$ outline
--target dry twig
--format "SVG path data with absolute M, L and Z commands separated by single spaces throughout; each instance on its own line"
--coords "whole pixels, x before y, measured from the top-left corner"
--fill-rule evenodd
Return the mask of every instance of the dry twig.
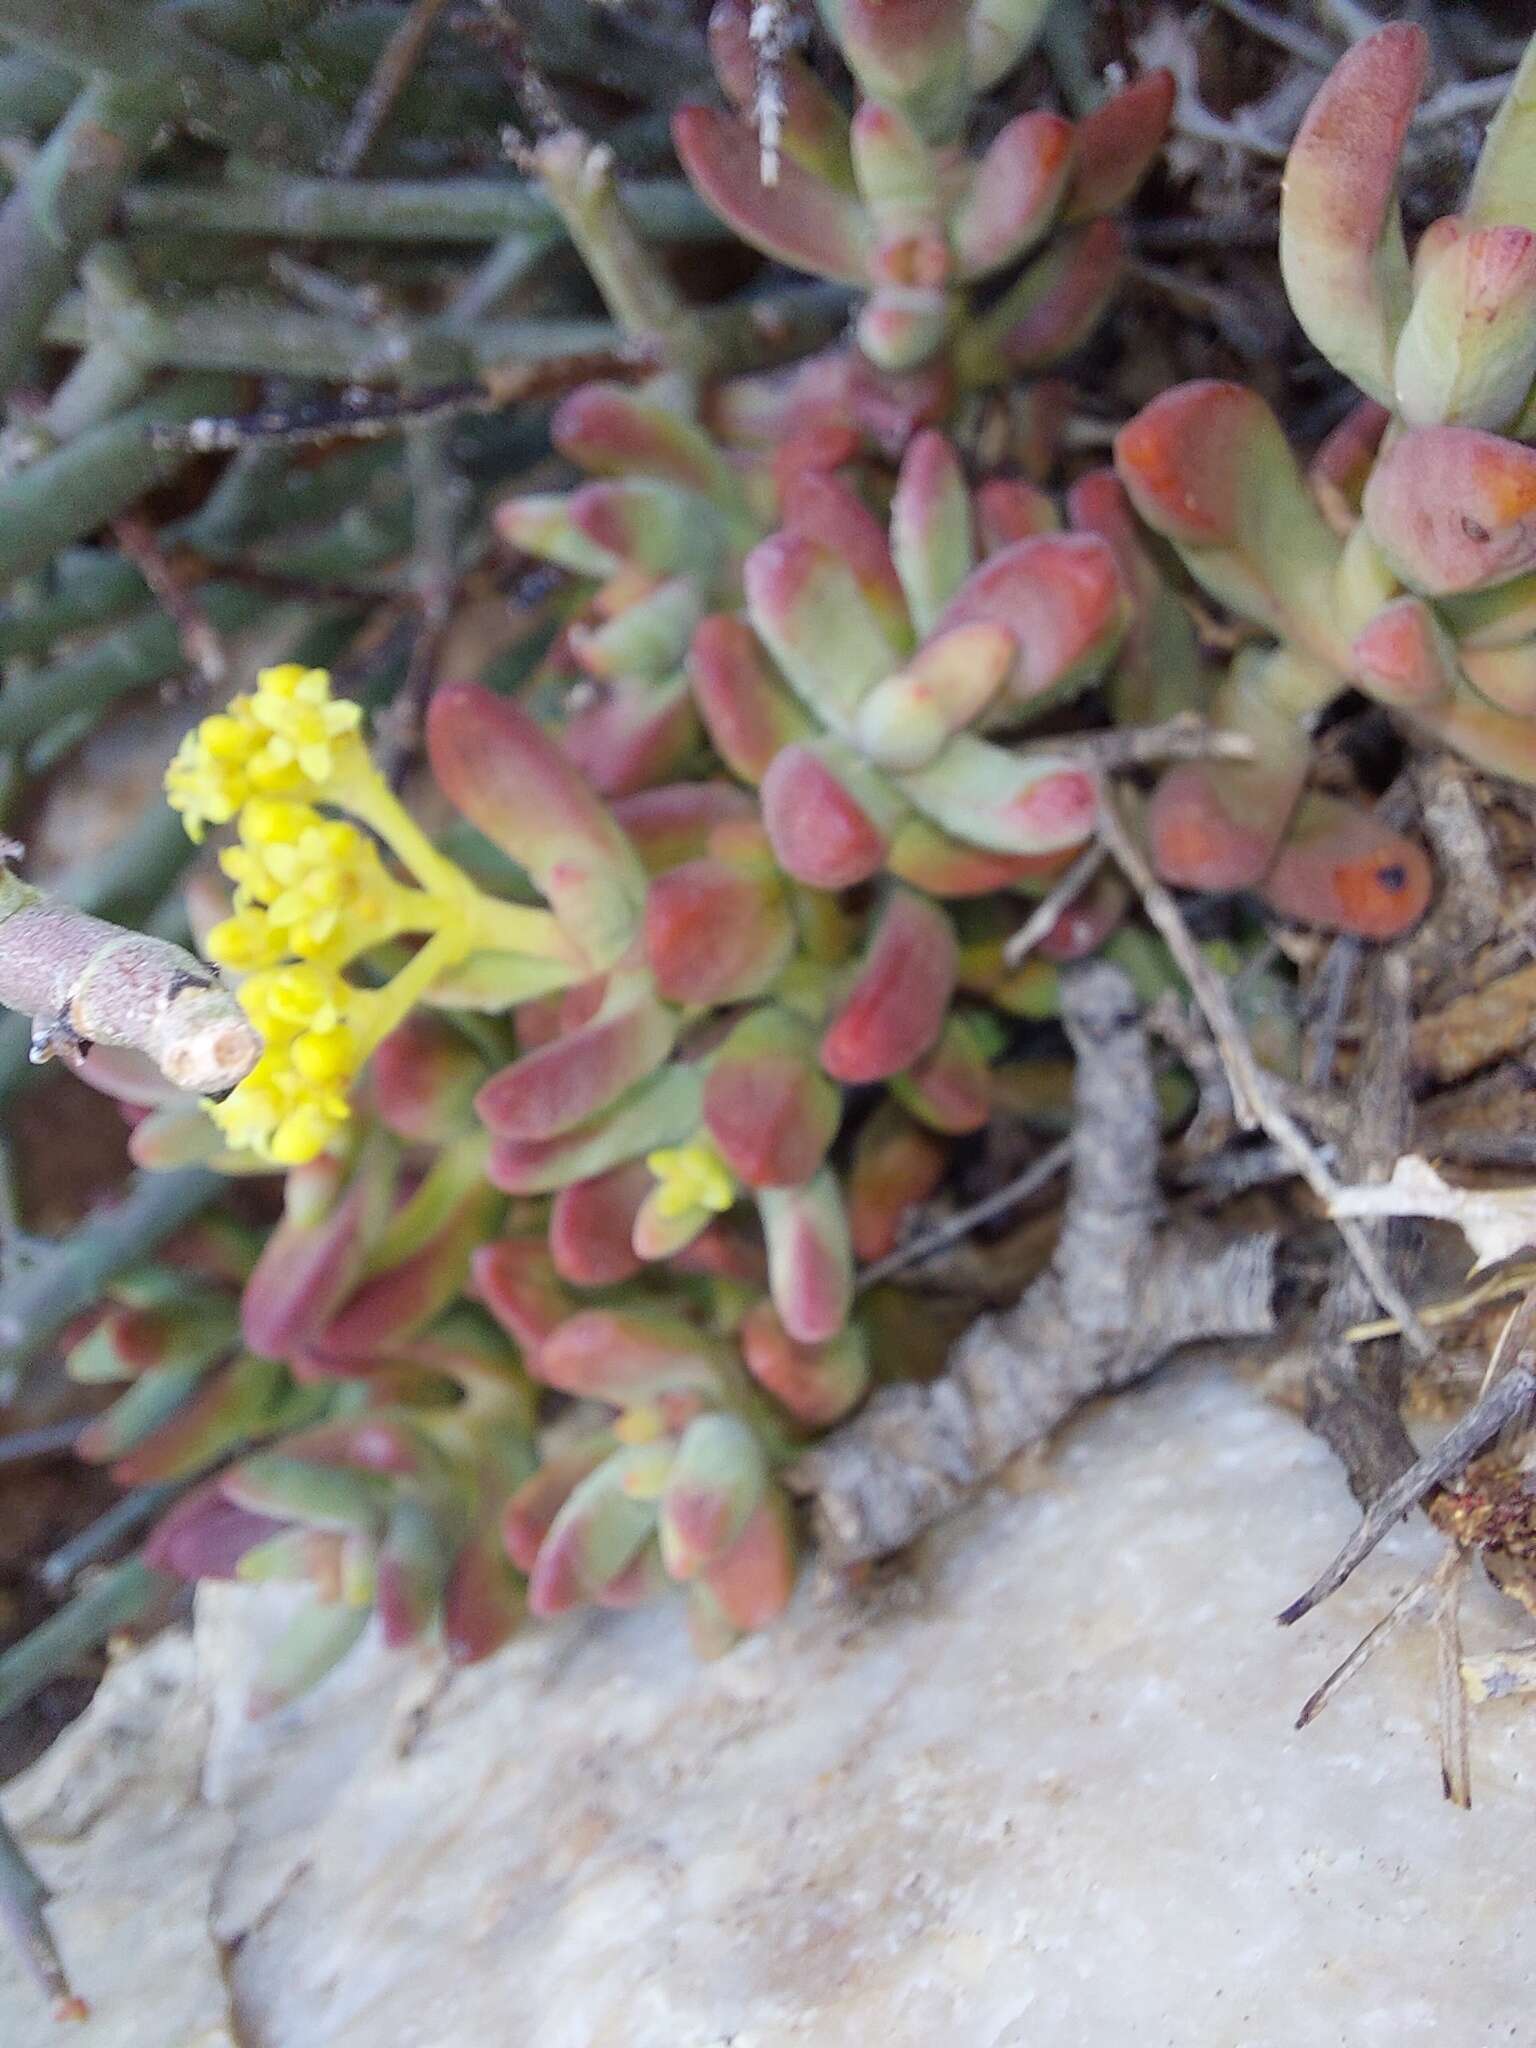
M 1129 980 L 1109 963 L 1093 962 L 1063 977 L 1064 1020 L 1077 1055 L 1070 1187 L 1060 1238 L 1050 1266 L 1008 1313 L 980 1317 L 953 1350 L 944 1376 L 929 1385 L 886 1387 L 851 1421 L 799 1460 L 790 1483 L 811 1497 L 824 1555 L 842 1566 L 902 1548 L 1026 1446 L 1040 1441 L 1086 1400 L 1143 1378 L 1180 1345 L 1218 1337 L 1265 1335 L 1273 1329 L 1274 1238 L 1269 1232 L 1232 1237 L 1199 1225 L 1164 1226 L 1156 1183 L 1161 1124 L 1146 1039 Z
M 1281 1101 L 1247 1039 L 1226 984 L 1201 953 L 1170 891 L 1158 880 L 1120 813 L 1114 791 L 1106 784 L 1100 804 L 1099 834 L 1132 884 L 1190 986 L 1222 1054 L 1238 1123 L 1246 1129 L 1263 1128 L 1293 1161 L 1298 1172 L 1325 1205 L 1330 1205 L 1340 1188 L 1316 1148 Z M 1348 1219 L 1337 1219 L 1340 1234 L 1380 1305 L 1396 1317 L 1406 1339 L 1421 1356 L 1429 1355 L 1435 1346 L 1363 1229 Z

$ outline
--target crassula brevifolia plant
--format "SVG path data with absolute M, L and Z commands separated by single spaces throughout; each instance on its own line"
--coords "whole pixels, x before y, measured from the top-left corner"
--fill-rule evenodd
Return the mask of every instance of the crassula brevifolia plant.
M 1288 158 L 1281 209 L 1281 264 L 1292 305 L 1310 340 L 1364 395 L 1303 475 L 1271 410 L 1246 388 L 1212 381 L 1181 386 L 1156 399 L 1119 434 L 1116 465 L 1139 514 L 1172 545 L 1203 590 L 1262 630 L 1269 644 L 1242 649 L 1217 700 L 1217 718 L 1255 743 L 1251 764 L 1184 764 L 1169 772 L 1153 798 L 1148 829 L 1163 874 L 1187 887 L 1233 889 L 1261 882 L 1285 909 L 1380 936 L 1404 928 L 1422 911 L 1431 884 L 1423 855 L 1364 814 L 1303 793 L 1309 762 L 1308 721 L 1351 683 L 1485 769 L 1529 781 L 1536 777 L 1536 386 L 1536 42 L 1529 50 L 1489 131 L 1461 212 L 1432 223 L 1409 258 L 1396 193 L 1400 155 L 1428 67 L 1424 32 L 1407 24 L 1384 28 L 1354 45 L 1316 96 Z
M 588 481 L 501 506 L 501 538 L 574 578 L 558 642 L 515 698 L 452 682 L 433 697 L 425 737 L 436 788 L 503 861 L 449 860 L 369 760 L 359 714 L 317 669 L 278 668 L 188 736 L 167 785 L 190 830 L 231 829 L 219 859 L 235 900 L 204 938 L 264 1044 L 257 1066 L 216 1103 L 152 1108 L 131 1141 L 138 1162 L 286 1171 L 285 1215 L 259 1253 L 229 1239 L 211 1270 L 137 1274 L 73 1355 L 82 1377 L 131 1382 L 85 1444 L 129 1479 L 199 1480 L 151 1539 L 150 1557 L 183 1575 L 299 1578 L 317 1593 L 261 1686 L 277 1702 L 330 1666 L 375 1612 L 392 1643 L 436 1628 L 456 1657 L 488 1653 L 523 1610 L 630 1604 L 682 1584 L 699 1644 L 713 1650 L 780 1611 L 793 1583 L 794 1527 L 780 1475 L 809 1437 L 849 1414 L 888 1359 L 889 1290 L 856 1285 L 945 1176 L 952 1146 L 1004 1106 L 1039 1101 L 1045 1067 L 1014 1061 L 1016 1021 L 1052 1012 L 1054 959 L 1119 946 L 1145 990 L 1170 977 L 1107 877 L 1071 902 L 1034 960 L 1011 967 L 1003 941 L 1092 838 L 1099 794 L 1080 757 L 1029 730 L 1087 689 L 1133 725 L 1204 704 L 1195 627 L 1136 526 L 1138 511 L 1207 591 L 1273 639 L 1239 653 L 1216 710 L 1255 744 L 1251 762 L 1179 766 L 1153 794 L 1147 829 L 1165 873 L 1196 888 L 1255 888 L 1289 916 L 1372 934 L 1401 928 L 1425 902 L 1424 856 L 1362 811 L 1304 792 L 1308 716 L 1351 679 L 1376 689 L 1360 651 L 1419 637 L 1456 671 L 1443 704 L 1421 689 L 1412 711 L 1463 745 L 1480 653 L 1521 646 L 1517 433 L 1531 379 L 1475 374 L 1476 322 L 1394 295 L 1388 168 L 1373 202 L 1338 153 L 1374 163 L 1411 107 L 1412 33 L 1372 38 L 1348 58 L 1302 130 L 1286 200 L 1286 272 L 1308 331 L 1373 395 L 1302 480 L 1261 402 L 1234 386 L 1190 386 L 1157 402 L 1120 436 L 1118 469 L 1079 476 L 1062 511 L 1021 469 L 973 481 L 958 439 L 966 390 L 1054 362 L 1102 310 L 1120 242 L 1105 214 L 1143 175 L 1169 113 L 1166 78 L 1133 86 L 1084 123 L 1020 115 L 973 161 L 965 152 L 972 103 L 1026 47 L 1039 7 L 846 1 L 823 10 L 860 93 L 852 121 L 804 65 L 783 64 L 776 178 L 765 177 L 747 7 L 725 0 L 711 24 L 717 69 L 738 113 L 684 112 L 678 148 L 697 184 L 751 242 L 863 293 L 846 345 L 771 379 L 586 386 L 556 411 L 554 446 Z M 1441 588 L 1391 465 L 1425 433 L 1470 435 L 1507 465 L 1459 509 L 1484 531 L 1494 568 Z M 1492 133 L 1466 226 L 1427 237 L 1479 305 L 1515 259 L 1471 256 L 1524 135 L 1507 113 Z M 915 1296 L 899 1296 L 902 1369 L 937 1366 L 944 1336 Z M 1349 279 L 1381 346 L 1339 338 Z M 1499 318 L 1502 360 L 1519 358 L 1517 317 Z

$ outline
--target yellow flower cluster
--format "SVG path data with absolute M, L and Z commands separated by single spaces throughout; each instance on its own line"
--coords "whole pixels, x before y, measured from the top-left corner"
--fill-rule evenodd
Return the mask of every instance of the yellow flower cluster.
M 251 976 L 240 988 L 240 1001 L 265 1041 L 265 1051 L 250 1075 L 222 1102 L 209 1104 L 210 1114 L 231 1147 L 253 1150 L 281 1165 L 295 1165 L 316 1157 L 341 1131 L 350 1116 L 347 1095 L 365 1051 L 354 1013 L 369 1002 L 369 992 L 354 989 L 337 975 L 310 964 L 272 967 Z
M 730 1208 L 736 1199 L 736 1182 L 725 1162 L 708 1138 L 700 1137 L 683 1146 L 658 1149 L 647 1155 L 645 1162 L 658 1184 L 652 1196 L 657 1214 L 666 1220 L 678 1220 L 699 1209 L 721 1214 Z
M 300 794 L 336 781 L 339 769 L 360 767 L 370 772 L 359 732 L 361 712 L 357 704 L 332 698 L 328 672 L 290 663 L 261 672 L 255 692 L 233 697 L 225 711 L 205 719 L 185 737 L 165 776 L 168 801 L 183 817 L 190 837 L 200 841 L 207 827 L 229 823 L 254 795 Z
M 219 864 L 236 886 L 233 914 L 214 927 L 206 943 L 215 962 L 245 977 L 238 998 L 263 1038 L 265 1051 L 252 1073 L 210 1112 L 228 1143 L 285 1166 L 313 1159 L 340 1135 L 349 1117 L 348 1093 L 369 1054 L 444 973 L 474 953 L 510 953 L 553 964 L 543 988 L 577 979 L 581 964 L 548 911 L 491 900 L 434 847 L 373 767 L 361 735 L 359 706 L 332 697 L 328 673 L 291 664 L 261 672 L 254 692 L 236 697 L 187 736 L 166 773 L 167 796 L 195 841 L 212 825 L 238 823 L 238 843 L 222 852 Z M 383 987 L 367 990 L 344 980 L 342 969 L 382 942 L 411 934 L 425 941 Z M 410 878 L 397 880 L 381 858 L 380 840 Z
M 210 930 L 206 944 L 211 959 L 235 972 L 250 972 L 291 955 L 303 960 L 326 959 L 338 966 L 400 931 L 432 922 L 430 900 L 400 885 L 386 872 L 374 841 L 350 822 L 325 817 L 311 805 L 287 799 L 260 797 L 247 801 L 239 816 L 239 843 L 220 854 L 220 867 L 235 884 L 235 914 Z

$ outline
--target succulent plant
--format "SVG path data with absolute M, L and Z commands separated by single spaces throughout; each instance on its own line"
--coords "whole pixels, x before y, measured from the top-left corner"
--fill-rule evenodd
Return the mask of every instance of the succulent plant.
M 204 940 L 264 1050 L 232 1092 L 206 1105 L 136 1082 L 135 1162 L 284 1172 L 284 1212 L 264 1242 L 228 1235 L 218 1259 L 130 1273 L 71 1357 L 80 1377 L 128 1383 L 83 1445 L 127 1480 L 192 1484 L 150 1540 L 151 1560 L 182 1574 L 297 1579 L 316 1592 L 259 1688 L 273 1705 L 327 1670 L 374 1614 L 391 1643 L 438 1631 L 456 1657 L 485 1655 L 519 1619 L 684 1588 L 696 1639 L 710 1652 L 781 1611 L 795 1576 L 786 1464 L 857 1405 L 895 1347 L 907 1371 L 939 1363 L 944 1332 L 913 1295 L 859 1284 L 999 1108 L 1059 1120 L 1066 1092 L 1060 1061 L 1021 1058 L 1021 1027 L 1057 1013 L 1059 964 L 1105 947 L 1149 998 L 1176 979 L 1111 874 L 1088 881 L 1022 965 L 1006 942 L 1094 835 L 1099 781 L 1048 724 L 1080 692 L 1130 726 L 1209 707 L 1200 647 L 1163 542 L 1204 592 L 1254 625 L 1209 709 L 1254 744 L 1251 760 L 1182 762 L 1153 791 L 1145 825 L 1162 872 L 1196 889 L 1255 889 L 1286 916 L 1371 935 L 1401 930 L 1428 897 L 1424 854 L 1368 813 L 1307 789 L 1312 716 L 1352 682 L 1488 765 L 1519 773 L 1536 618 L 1526 504 L 1534 354 L 1522 82 L 1491 132 L 1465 214 L 1430 230 L 1410 272 L 1391 206 L 1392 169 L 1423 66 L 1417 31 L 1388 30 L 1359 44 L 1324 88 L 1298 139 L 1284 202 L 1284 268 L 1302 323 L 1366 396 L 1303 476 L 1263 401 L 1234 384 L 1189 384 L 1156 400 L 1120 434 L 1115 467 L 1076 475 L 1061 510 L 1023 460 L 976 480 L 963 453 L 964 391 L 1046 366 L 1083 336 L 1113 283 L 1121 241 L 1108 216 L 1144 174 L 1168 118 L 1171 82 L 1154 73 L 1078 124 L 1026 112 L 967 157 L 974 104 L 1029 46 L 1037 0 L 827 0 L 822 11 L 859 94 L 853 118 L 793 55 L 778 63 L 776 165 L 766 164 L 749 8 L 723 0 L 710 26 L 717 72 L 737 112 L 685 109 L 677 146 L 700 191 L 758 248 L 861 292 L 855 339 L 766 380 L 681 374 L 581 387 L 554 411 L 552 443 L 581 479 L 496 508 L 500 541 L 563 571 L 562 628 L 543 662 L 508 694 L 453 680 L 433 692 L 424 728 L 430 778 L 460 817 L 453 860 L 370 760 L 360 713 L 317 668 L 285 663 L 187 735 L 166 785 L 193 838 L 217 828 L 233 903 Z M 1294 1059 L 1293 1035 L 1266 1016 L 1268 1057 Z
M 1139 514 L 1171 544 L 1202 589 L 1261 628 L 1274 645 L 1240 652 L 1217 702 L 1217 717 L 1255 742 L 1252 764 L 1185 764 L 1170 772 L 1154 797 L 1149 826 L 1161 871 L 1190 887 L 1237 888 L 1263 881 L 1271 900 L 1296 915 L 1381 937 L 1403 928 L 1422 912 L 1431 885 L 1423 853 L 1366 815 L 1303 791 L 1309 757 L 1306 723 L 1346 685 L 1355 685 L 1481 767 L 1527 781 L 1536 780 L 1536 523 L 1536 458 L 1524 442 L 1536 428 L 1536 218 L 1532 204 L 1533 148 L 1527 104 L 1536 70 L 1533 42 L 1489 131 L 1462 211 L 1429 226 L 1409 262 L 1395 193 L 1399 159 L 1429 61 L 1423 31 L 1400 23 L 1357 42 L 1318 92 L 1289 155 L 1281 214 L 1281 263 L 1293 308 L 1312 342 L 1364 395 L 1303 475 L 1270 408 L 1243 387 L 1213 382 L 1184 385 L 1155 399 L 1118 437 L 1116 466 Z
M 1076 124 L 1046 111 L 1015 116 L 974 160 L 965 155 L 965 133 L 975 98 L 1011 70 L 1032 44 L 1044 7 L 953 0 L 876 4 L 876 0 L 828 0 L 822 15 L 854 77 L 859 102 L 851 121 L 806 65 L 792 55 L 782 60 L 782 109 L 775 176 L 766 181 L 756 115 L 758 71 L 747 0 L 720 0 L 709 24 L 716 71 L 734 113 L 693 104 L 673 120 L 677 152 L 696 188 L 745 240 L 789 266 L 854 286 L 866 295 L 856 323 L 859 347 L 885 373 L 907 373 L 942 358 L 963 386 L 991 383 L 1050 365 L 1078 345 L 1100 316 L 1119 278 L 1124 242 L 1110 215 L 1136 188 L 1161 144 L 1172 106 L 1173 81 L 1167 72 L 1152 72 Z M 1009 269 L 1020 274 L 983 314 L 974 304 L 974 287 Z

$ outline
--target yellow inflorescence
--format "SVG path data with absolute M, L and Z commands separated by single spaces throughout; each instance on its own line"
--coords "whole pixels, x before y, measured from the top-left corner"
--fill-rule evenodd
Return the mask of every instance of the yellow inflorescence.
M 645 1163 L 658 1182 L 654 1197 L 656 1212 L 667 1220 L 677 1220 L 700 1208 L 719 1214 L 731 1208 L 736 1198 L 736 1183 L 728 1167 L 709 1139 L 700 1137 L 683 1146 L 659 1149 L 648 1154 Z
M 239 816 L 240 843 L 220 854 L 220 866 L 235 885 L 235 916 L 208 933 L 208 952 L 215 961 L 238 972 L 290 955 L 303 959 L 328 958 L 339 965 L 409 924 L 411 894 L 388 876 L 373 840 L 348 821 L 327 818 L 309 804 L 264 796 L 248 801 Z
M 375 771 L 361 738 L 359 706 L 332 697 L 327 672 L 290 665 L 262 672 L 254 689 L 188 734 L 166 774 L 167 795 L 195 840 L 210 826 L 237 822 L 239 842 L 221 854 L 221 866 L 236 886 L 233 913 L 209 933 L 208 950 L 215 962 L 246 977 L 238 996 L 266 1047 L 255 1069 L 228 1097 L 208 1108 L 228 1144 L 286 1166 L 313 1159 L 340 1135 L 349 1119 L 348 1093 L 375 1044 L 399 1023 L 437 977 L 477 947 L 543 938 L 549 915 L 492 903 L 433 848 Z M 387 939 L 422 934 L 427 942 L 382 987 L 366 990 L 347 981 L 340 970 Z M 399 881 L 388 871 L 372 833 L 315 807 L 319 803 L 354 814 L 384 838 L 413 878 Z
M 328 672 L 289 664 L 261 672 L 255 693 L 235 696 L 224 711 L 205 719 L 184 739 L 166 774 L 166 791 L 171 806 L 182 814 L 191 838 L 200 840 L 208 826 L 230 823 L 254 795 L 305 795 L 333 780 L 339 767 L 368 766 L 359 733 L 361 713 L 357 704 L 331 698 Z
M 376 997 L 348 985 L 339 975 L 308 964 L 271 967 L 252 975 L 240 988 L 240 1001 L 265 1041 L 264 1053 L 252 1073 L 223 1101 L 209 1105 L 211 1115 L 231 1147 L 255 1150 L 280 1165 L 295 1165 L 316 1157 L 342 1130 L 350 1114 L 346 1095 L 369 1048 L 358 1015 Z

